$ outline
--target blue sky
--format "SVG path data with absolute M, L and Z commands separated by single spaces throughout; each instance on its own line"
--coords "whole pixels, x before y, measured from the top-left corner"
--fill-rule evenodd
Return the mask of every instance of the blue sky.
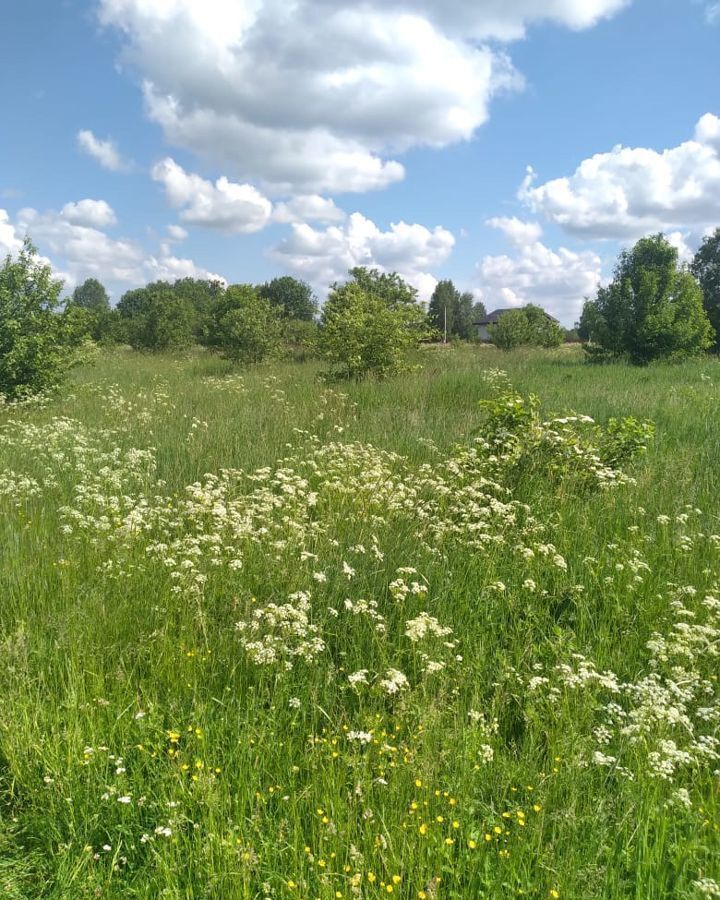
M 720 218 L 720 4 L 703 0 L 367 0 L 363 5 L 345 0 L 25 0 L 6 11 L 0 38 L 0 71 L 5 89 L 0 151 L 0 252 L 14 252 L 26 232 L 71 287 L 88 276 L 99 277 L 117 298 L 126 289 L 156 278 L 219 275 L 230 281 L 257 281 L 288 272 L 310 281 L 319 294 L 354 263 L 399 270 L 427 297 L 437 278 L 450 277 L 493 307 L 538 302 L 571 325 L 583 301 L 611 271 L 617 250 L 643 234 L 663 229 L 686 258 Z

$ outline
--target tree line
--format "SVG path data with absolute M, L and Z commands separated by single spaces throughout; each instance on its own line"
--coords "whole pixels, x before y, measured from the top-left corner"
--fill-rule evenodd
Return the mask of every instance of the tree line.
M 351 269 L 345 282 L 333 284 L 321 311 L 310 285 L 286 275 L 258 285 L 222 283 L 189 278 L 156 282 L 126 292 L 113 309 L 104 286 L 96 279 L 88 279 L 61 303 L 62 284 L 42 262 L 28 239 L 15 259 L 8 256 L 0 269 L 0 394 L 10 401 L 57 385 L 89 340 L 100 345 L 127 344 L 138 350 L 169 351 L 200 344 L 238 363 L 251 364 L 281 353 L 298 359 L 311 353 L 325 359 L 328 377 L 340 378 L 390 375 L 408 367 L 408 352 L 422 341 L 474 338 L 476 323 L 487 315 L 484 306 L 446 280 L 438 282 L 427 311 L 418 302 L 417 291 L 397 274 L 361 267 Z M 622 358 L 641 365 L 662 358 L 678 359 L 720 348 L 720 227 L 706 238 L 689 266 L 679 266 L 677 251 L 662 234 L 646 237 L 620 254 L 612 281 L 586 302 L 576 328 L 592 361 Z M 541 309 L 532 305 L 506 312 L 488 331 L 502 350 L 518 346 L 557 347 L 567 335 L 564 329 Z

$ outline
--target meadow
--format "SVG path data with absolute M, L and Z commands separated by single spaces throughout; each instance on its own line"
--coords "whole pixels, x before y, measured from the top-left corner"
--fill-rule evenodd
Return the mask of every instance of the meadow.
M 421 369 L 385 382 L 321 384 L 315 363 L 276 363 L 240 370 L 206 352 L 160 357 L 117 350 L 76 371 L 62 396 L 0 409 L 0 895 L 4 898 L 303 898 L 537 898 L 662 900 L 720 896 L 720 699 L 720 362 L 709 358 L 676 365 L 588 366 L 574 349 L 504 353 L 484 347 L 435 348 L 417 354 Z

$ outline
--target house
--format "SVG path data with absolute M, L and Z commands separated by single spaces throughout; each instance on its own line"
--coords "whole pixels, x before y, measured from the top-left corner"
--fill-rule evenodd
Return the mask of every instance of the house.
M 477 329 L 477 335 L 480 340 L 484 342 L 491 342 L 492 339 L 487 326 L 495 325 L 504 314 L 520 307 L 514 308 L 505 308 L 497 309 L 491 312 L 484 318 L 473 323 Z M 560 324 L 557 320 L 549 314 L 545 313 L 548 319 L 555 323 Z

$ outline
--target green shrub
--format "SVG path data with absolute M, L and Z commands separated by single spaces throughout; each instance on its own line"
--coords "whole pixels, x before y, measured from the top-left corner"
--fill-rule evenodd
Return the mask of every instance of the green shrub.
M 224 356 L 234 362 L 245 364 L 257 363 L 278 353 L 282 339 L 282 326 L 279 312 L 250 285 L 230 285 L 214 310 L 211 338 L 212 345 L 220 349 Z
M 80 339 L 77 329 L 67 315 L 58 312 L 58 303 L 63 283 L 53 278 L 51 268 L 39 261 L 33 246 L 28 239 L 16 259 L 8 255 L 0 270 L 0 392 L 6 399 L 15 400 L 56 386 L 74 362 L 74 351 Z

